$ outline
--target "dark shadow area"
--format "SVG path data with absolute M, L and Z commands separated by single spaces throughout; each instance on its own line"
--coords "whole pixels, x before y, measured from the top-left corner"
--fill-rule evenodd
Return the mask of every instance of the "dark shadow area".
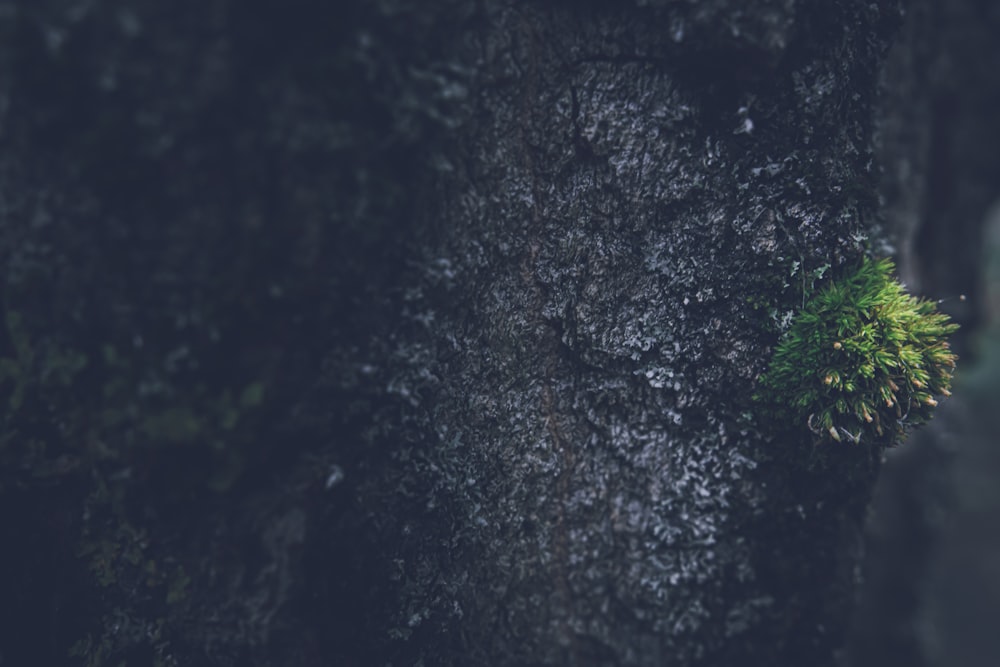
M 904 272 L 930 297 L 949 299 L 940 306 L 964 326 L 953 342 L 961 357 L 954 395 L 934 422 L 888 456 L 876 491 L 868 527 L 867 557 L 849 664 L 856 667 L 994 665 L 1000 661 L 994 621 L 1000 614 L 1000 504 L 992 490 L 1000 477 L 998 365 L 996 294 L 1000 253 L 991 209 L 1000 195 L 1000 75 L 999 8 L 992 2 L 969 0 L 958 2 L 912 2 L 901 38 L 889 56 L 885 79 L 889 112 L 883 122 L 888 221 L 901 246 Z

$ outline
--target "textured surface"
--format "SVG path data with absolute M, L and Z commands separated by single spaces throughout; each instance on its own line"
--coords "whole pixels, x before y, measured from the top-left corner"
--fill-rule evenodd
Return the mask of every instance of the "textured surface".
M 808 287 L 878 239 L 871 126 L 878 63 L 899 16 L 896 2 L 556 2 L 353 2 L 334 12 L 319 1 L 185 3 L 48 1 L 1 5 L 3 89 L 2 222 L 5 391 L 24 398 L 7 402 L 0 450 L 4 507 L 28 507 L 2 525 L 10 571 L 29 569 L 38 552 L 61 578 L 3 579 L 5 660 L 60 664 L 71 645 L 80 664 L 359 665 L 832 665 L 848 618 L 861 518 L 876 468 L 863 448 L 814 451 L 755 418 L 749 396 L 776 339 Z
M 770 7 L 767 21 L 744 35 L 739 12 L 718 3 L 703 13 L 678 4 L 640 11 L 489 5 L 465 41 L 477 70 L 468 88 L 468 108 L 437 179 L 438 206 L 429 213 L 441 237 L 426 244 L 405 304 L 410 326 L 386 368 L 388 386 L 413 406 L 405 411 L 418 435 L 396 453 L 405 495 L 392 497 L 379 514 L 403 516 L 394 529 L 410 547 L 398 560 L 404 598 L 397 634 L 428 633 L 441 661 L 452 649 L 474 664 L 711 664 L 723 655 L 829 663 L 845 618 L 853 544 L 872 471 L 861 451 L 857 462 L 838 461 L 814 480 L 791 464 L 769 462 L 748 413 L 752 388 L 785 312 L 797 305 L 805 277 L 859 253 L 873 209 L 868 119 L 884 8 L 848 4 L 837 9 Z M 411 506 L 430 508 L 427 521 L 444 523 L 444 541 L 409 522 Z

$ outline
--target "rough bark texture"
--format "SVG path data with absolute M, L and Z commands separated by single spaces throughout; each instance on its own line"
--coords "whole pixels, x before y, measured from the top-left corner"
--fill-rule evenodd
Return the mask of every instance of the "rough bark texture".
M 802 277 L 858 255 L 875 216 L 870 125 L 876 68 L 896 8 L 865 4 L 730 6 L 724 3 L 638 7 L 485 4 L 466 37 L 464 59 L 476 59 L 466 110 L 443 157 L 433 208 L 426 213 L 440 234 L 423 244 L 422 270 L 413 274 L 406 314 L 412 322 L 382 380 L 412 406 L 405 413 L 414 435 L 397 452 L 400 490 L 375 510 L 404 539 L 398 564 L 402 595 L 397 635 L 429 638 L 421 650 L 432 662 L 484 664 L 718 664 L 743 658 L 771 664 L 831 664 L 845 627 L 861 516 L 874 470 L 861 449 L 817 472 L 806 472 L 776 444 L 761 444 L 782 426 L 754 424 L 750 397 L 781 320 L 802 297 Z M 429 508 L 423 523 L 413 523 L 412 507 Z
M 3 507 L 21 507 L 2 528 L 10 570 L 41 573 L 34 582 L 4 575 L 2 649 L 12 662 L 60 664 L 71 646 L 79 664 L 322 665 L 833 665 L 843 644 L 859 552 L 861 524 L 877 465 L 864 447 L 814 451 L 806 438 L 757 418 L 750 397 L 776 338 L 813 283 L 880 242 L 872 132 L 878 65 L 900 16 L 896 2 L 793 0 L 670 2 L 351 2 L 333 12 L 321 2 L 49 2 L 3 6 L 2 220 L 7 408 L 1 445 Z

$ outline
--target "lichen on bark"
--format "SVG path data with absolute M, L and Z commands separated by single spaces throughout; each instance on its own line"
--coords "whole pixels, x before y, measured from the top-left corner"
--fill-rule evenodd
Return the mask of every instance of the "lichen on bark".
M 874 69 L 893 20 L 893 6 L 846 3 L 791 11 L 742 37 L 725 2 L 704 15 L 678 3 L 638 9 L 613 8 L 600 3 L 572 11 L 558 3 L 515 7 L 487 3 L 467 41 L 478 68 L 470 84 L 469 111 L 441 152 L 448 167 L 435 177 L 438 195 L 427 215 L 436 234 L 420 245 L 423 261 L 412 274 L 401 337 L 384 381 L 404 400 L 409 440 L 399 447 L 400 501 L 387 497 L 382 516 L 414 504 L 433 509 L 421 520 L 448 525 L 441 533 L 421 533 L 408 517 L 399 519 L 395 533 L 408 535 L 400 560 L 403 604 L 394 631 L 440 661 L 482 664 L 705 664 L 747 655 L 828 665 L 847 618 L 855 547 L 863 505 L 874 475 L 866 457 L 841 461 L 847 482 L 788 477 L 746 412 L 774 341 L 771 317 L 746 299 L 766 293 L 784 311 L 798 304 L 800 286 L 782 281 L 793 258 L 807 271 L 860 258 L 875 215 L 868 113 L 874 94 Z
M 854 542 L 873 472 L 844 453 L 842 476 L 789 470 L 774 452 L 801 442 L 770 443 L 749 418 L 750 397 L 776 339 L 774 321 L 798 303 L 798 286 L 784 281 L 791 260 L 809 271 L 859 258 L 877 218 L 869 124 L 877 64 L 897 16 L 895 2 L 537 2 L 352 2 L 332 10 L 310 0 L 284 4 L 213 1 L 174 11 L 150 0 L 123 5 L 51 0 L 16 11 L 0 65 L 10 70 L 0 189 L 9 214 L 0 227 L 5 312 L 24 312 L 33 340 L 53 350 L 80 350 L 89 361 L 76 387 L 32 414 L 45 436 L 63 496 L 49 495 L 37 479 L 5 497 L 35 508 L 43 532 L 10 548 L 19 563 L 45 544 L 74 586 L 52 584 L 32 600 L 75 603 L 81 621 L 56 633 L 52 651 L 73 645 L 109 660 L 156 657 L 194 664 L 292 664 L 589 665 L 832 664 L 852 594 Z M 29 599 L 16 582 L 8 599 Z M 27 616 L 48 619 L 40 601 Z

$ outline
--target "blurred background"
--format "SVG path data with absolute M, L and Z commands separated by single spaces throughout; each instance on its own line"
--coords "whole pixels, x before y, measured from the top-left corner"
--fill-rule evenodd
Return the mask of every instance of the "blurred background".
M 963 326 L 952 342 L 960 357 L 954 397 L 943 405 L 931 426 L 914 434 L 906 444 L 889 452 L 878 483 L 868 523 L 868 545 L 860 607 L 855 622 L 849 662 L 853 667 L 1000 665 L 1000 348 L 1000 4 L 986 0 L 922 0 L 909 3 L 901 36 L 889 54 L 883 73 L 885 90 L 879 132 L 883 171 L 883 199 L 889 230 L 897 245 L 902 276 L 914 291 L 943 301 L 940 307 Z

